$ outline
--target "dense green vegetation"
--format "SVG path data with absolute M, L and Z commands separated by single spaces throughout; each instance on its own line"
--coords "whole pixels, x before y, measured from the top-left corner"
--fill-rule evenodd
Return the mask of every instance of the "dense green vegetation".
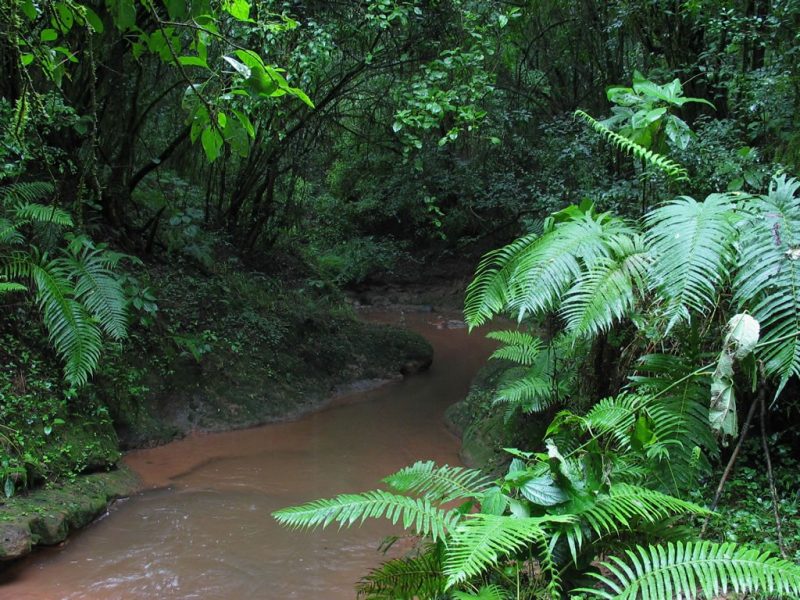
M 189 430 L 241 426 L 292 413 L 346 378 L 381 376 L 411 356 L 424 363 L 428 349 L 412 338 L 357 323 L 345 293 L 392 281 L 427 283 L 425 271 L 474 274 L 463 305 L 467 324 L 475 329 L 502 315 L 518 327 L 490 335 L 500 343 L 482 392 L 471 398 L 463 427 L 486 422 L 508 449 L 492 449 L 484 471 L 420 462 L 384 480 L 389 488 L 309 503 L 275 514 L 288 526 L 349 525 L 384 515 L 420 537 L 416 550 L 367 574 L 358 589 L 363 598 L 713 597 L 732 591 L 788 597 L 800 596 L 800 532 L 797 528 L 797 395 L 800 370 L 800 72 L 800 2 L 756 0 L 472 1 L 8 0 L 0 6 L 0 438 L 0 482 L 7 497 L 116 464 L 120 448 L 162 441 Z M 241 398 L 225 398 L 234 382 Z

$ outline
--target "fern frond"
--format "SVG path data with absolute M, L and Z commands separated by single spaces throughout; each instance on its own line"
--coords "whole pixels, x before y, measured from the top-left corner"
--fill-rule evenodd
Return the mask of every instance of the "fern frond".
M 650 212 L 645 220 L 649 228 L 647 239 L 651 247 L 653 262 L 651 267 L 652 287 L 658 290 L 667 301 L 668 332 L 678 321 L 687 321 L 691 310 L 704 314 L 715 305 L 718 287 L 729 271 L 732 261 L 736 230 L 733 223 L 734 196 L 727 194 L 711 194 L 703 203 L 686 196 L 680 197 Z
M 451 467 L 447 465 L 439 467 L 432 461 L 419 461 L 412 465 L 404 468 L 382 480 L 395 490 L 402 493 L 412 493 L 422 495 L 432 502 L 445 503 L 460 499 L 467 499 L 478 495 L 490 485 L 491 480 L 480 471 L 461 467 Z
M 74 297 L 85 306 L 106 333 L 115 340 L 121 340 L 127 336 L 128 316 L 127 300 L 120 281 L 112 269 L 118 261 L 120 255 L 95 248 L 90 245 L 84 245 L 80 251 L 67 253 L 65 257 L 56 260 L 60 268 L 75 278 Z
M 67 212 L 54 206 L 47 206 L 40 204 L 31 202 L 18 205 L 14 212 L 17 220 L 25 222 L 30 222 L 52 224 L 70 228 L 73 224 L 71 215 Z
M 539 547 L 546 546 L 548 535 L 545 527 L 557 524 L 572 523 L 574 519 L 571 515 L 521 518 L 483 514 L 469 514 L 452 532 L 445 559 L 444 573 L 447 577 L 447 588 L 480 574 L 490 567 L 496 565 L 501 558 L 534 543 Z
M 495 315 L 500 313 L 505 309 L 507 301 L 507 290 L 511 276 L 515 269 L 515 260 L 521 253 L 532 245 L 539 236 L 535 234 L 529 234 L 518 239 L 506 246 L 490 252 L 485 255 L 480 262 L 474 278 L 468 286 L 466 292 L 464 314 L 470 329 L 480 326 Z
M 738 262 L 739 270 L 733 284 L 735 301 L 740 309 L 747 309 L 762 327 L 760 358 L 764 359 L 766 373 L 780 377 L 782 387 L 791 376 L 800 376 L 800 291 L 800 199 L 797 195 L 800 182 L 782 176 L 772 181 L 768 195 L 752 200 L 746 207 L 750 214 L 742 224 Z
M 506 360 L 526 366 L 532 365 L 536 360 L 544 344 L 540 339 L 528 333 L 515 330 L 510 331 L 497 331 L 491 332 L 486 335 L 487 338 L 499 341 L 504 344 L 493 353 L 490 358 L 495 359 Z
M 0 282 L 0 294 L 6 293 L 19 292 L 27 291 L 27 288 L 23 285 L 17 283 L 11 282 Z
M 649 254 L 642 237 L 637 235 L 631 236 L 623 235 L 608 241 L 613 255 L 600 258 L 580 275 L 565 297 L 560 312 L 566 323 L 566 329 L 574 335 L 592 337 L 609 330 L 615 321 L 623 320 L 634 306 L 637 295 L 642 295 L 646 288 L 645 282 L 649 259 Z
M 640 159 L 664 172 L 671 178 L 677 181 L 689 181 L 688 173 L 684 167 L 667 157 L 647 149 L 634 141 L 610 129 L 602 123 L 598 121 L 582 110 L 576 110 L 574 114 L 588 124 L 592 129 L 603 137 L 608 143 L 628 155 Z
M 0 244 L 12 245 L 21 243 L 24 239 L 22 235 L 18 232 L 19 223 L 13 222 L 7 219 L 0 218 Z
M 273 517 L 284 526 L 296 529 L 312 529 L 318 527 L 324 528 L 334 522 L 342 526 L 351 526 L 356 523 L 362 523 L 369 518 L 387 518 L 395 525 L 399 520 L 404 528 L 413 530 L 417 535 L 429 535 L 435 540 L 443 537 L 446 531 L 453 529 L 460 516 L 456 510 L 446 511 L 433 505 L 429 499 L 416 499 L 380 490 L 375 490 L 358 494 L 343 494 L 331 499 L 316 500 L 299 506 L 282 509 L 273 513 Z
M 504 589 L 497 585 L 493 584 L 494 585 L 482 586 L 476 594 L 471 593 L 456 591 L 453 592 L 453 598 L 456 600 L 507 600 L 509 597 L 508 593 Z
M 412 556 L 399 558 L 387 561 L 367 574 L 356 584 L 357 598 L 365 600 L 412 600 L 416 598 L 434 599 L 444 595 L 446 580 L 442 573 L 442 552 L 439 546 L 432 546 L 428 551 Z
M 35 203 L 54 194 L 55 190 L 53 185 L 48 182 L 36 181 L 38 182 L 18 182 L 0 186 L 0 205 Z
M 79 385 L 85 383 L 98 364 L 102 347 L 102 334 L 82 304 L 73 298 L 74 290 L 67 275 L 56 261 L 31 265 L 32 276 L 37 288 L 37 302 L 43 314 L 43 319 L 51 340 L 57 352 L 65 361 L 65 377 L 74 384 Z
M 730 591 L 738 593 L 763 593 L 775 597 L 797 598 L 800 594 L 800 567 L 786 560 L 772 556 L 768 553 L 730 543 L 715 543 L 707 541 L 679 543 L 641 547 L 627 551 L 625 559 L 613 556 L 602 565 L 612 576 L 593 574 L 608 590 L 588 589 L 576 590 L 597 597 L 620 600 L 662 600 L 668 598 L 712 598 Z
M 621 394 L 617 396 L 605 398 L 596 403 L 582 419 L 585 430 L 597 437 L 608 436 L 615 440 L 618 448 L 625 449 L 630 448 L 630 435 L 633 428 L 636 416 L 642 405 L 642 399 L 638 396 L 631 394 Z

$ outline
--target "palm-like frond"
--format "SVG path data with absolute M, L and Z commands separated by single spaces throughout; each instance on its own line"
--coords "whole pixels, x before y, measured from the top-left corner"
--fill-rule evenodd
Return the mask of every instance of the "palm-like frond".
M 797 195 L 800 182 L 782 176 L 773 181 L 767 196 L 755 199 L 747 204 L 749 215 L 741 225 L 738 272 L 734 282 L 734 299 L 740 308 L 746 308 L 762 326 L 761 344 L 763 348 L 759 353 L 765 363 L 766 373 L 780 376 L 782 385 L 792 376 L 800 376 L 800 287 L 800 199 Z
M 535 544 L 546 551 L 548 535 L 545 527 L 549 525 L 571 523 L 575 518 L 571 516 L 553 516 L 520 518 L 483 514 L 471 514 L 461 521 L 457 528 L 451 532 L 451 538 L 446 554 L 444 572 L 447 577 L 447 585 L 450 587 L 480 574 L 490 567 L 496 565 L 501 558 L 530 545 Z
M 453 598 L 456 600 L 506 600 L 509 596 L 506 590 L 495 584 L 481 587 L 476 593 L 472 593 L 456 591 L 453 592 Z
M 27 288 L 23 285 L 13 282 L 0 282 L 0 294 L 6 293 L 19 292 L 27 291 Z
M 788 561 L 757 550 L 738 546 L 732 543 L 717 543 L 702 541 L 640 547 L 626 552 L 625 559 L 613 556 L 601 565 L 612 575 L 593 575 L 607 588 L 578 590 L 596 597 L 619 600 L 661 600 L 669 598 L 711 598 L 733 591 L 739 593 L 764 593 L 774 597 L 797 598 L 800 594 L 800 567 Z
M 600 257 L 578 277 L 575 283 L 566 295 L 560 311 L 569 332 L 579 336 L 594 336 L 609 330 L 615 321 L 619 321 L 629 314 L 634 305 L 637 295 L 642 295 L 646 287 L 645 282 L 649 259 L 649 253 L 641 236 L 620 235 L 608 241 L 613 254 L 607 257 Z
M 412 600 L 416 598 L 435 599 L 444 595 L 446 580 L 442 572 L 442 551 L 440 545 L 433 545 L 424 552 L 416 555 L 389 560 L 373 570 L 359 581 L 356 587 L 357 598 L 365 600 Z
M 668 332 L 677 322 L 688 319 L 691 310 L 703 314 L 716 304 L 718 286 L 727 274 L 732 260 L 736 230 L 733 223 L 734 196 L 726 194 L 712 194 L 702 203 L 684 195 L 650 212 L 645 220 L 649 228 L 647 239 L 652 251 L 651 284 L 667 302 Z
M 362 523 L 369 518 L 387 518 L 395 525 L 399 520 L 405 529 L 410 529 L 419 535 L 429 535 L 435 540 L 443 537 L 447 531 L 454 527 L 460 516 L 456 510 L 446 511 L 433 505 L 428 498 L 417 499 L 380 490 L 375 490 L 357 494 L 343 494 L 331 499 L 316 500 L 299 506 L 282 509 L 273 513 L 273 517 L 284 526 L 297 529 L 324 528 L 334 522 L 342 526 L 351 526 L 356 523 Z
M 432 461 L 420 461 L 387 477 L 383 481 L 398 492 L 420 494 L 432 502 L 445 503 L 455 500 L 471 498 L 479 494 L 490 485 L 491 480 L 480 471 L 461 467 L 453 467 L 446 465 L 439 467 Z
M 526 366 L 532 365 L 536 360 L 544 344 L 540 339 L 528 333 L 514 330 L 510 331 L 497 331 L 491 332 L 486 335 L 487 338 L 502 342 L 504 345 L 496 350 L 490 357 L 492 359 L 506 360 Z
M 688 181 L 689 177 L 686 169 L 674 161 L 662 155 L 647 149 L 634 141 L 610 129 L 605 125 L 598 121 L 582 110 L 577 110 L 574 114 L 588 124 L 593 130 L 599 134 L 609 143 L 626 154 L 637 158 L 661 170 L 677 181 Z

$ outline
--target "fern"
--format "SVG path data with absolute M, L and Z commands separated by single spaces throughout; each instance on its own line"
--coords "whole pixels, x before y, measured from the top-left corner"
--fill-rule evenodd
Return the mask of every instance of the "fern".
M 741 224 L 740 249 L 738 260 L 739 271 L 734 281 L 734 299 L 741 310 L 746 308 L 761 325 L 762 332 L 760 357 L 764 360 L 766 373 L 780 377 L 782 388 L 790 377 L 800 375 L 800 281 L 800 199 L 797 194 L 800 182 L 781 176 L 773 181 L 767 196 L 754 199 L 746 205 L 749 215 Z
M 615 321 L 622 320 L 633 309 L 637 296 L 641 296 L 646 288 L 645 281 L 650 255 L 641 236 L 619 235 L 608 242 L 613 254 L 608 257 L 599 257 L 592 266 L 581 274 L 567 294 L 560 310 L 568 331 L 575 335 L 592 337 L 609 330 Z
M 429 499 L 416 499 L 380 490 L 375 490 L 358 494 L 343 494 L 331 499 L 319 500 L 298 506 L 282 509 L 273 513 L 273 517 L 284 526 L 296 529 L 324 528 L 334 522 L 342 526 L 351 526 L 356 523 L 362 523 L 369 518 L 388 518 L 394 525 L 400 520 L 404 529 L 412 529 L 417 535 L 429 535 L 435 540 L 443 537 L 447 531 L 454 527 L 460 516 L 456 510 L 446 511 L 433 505 Z
M 444 573 L 447 577 L 447 586 L 451 587 L 483 572 L 488 568 L 497 564 L 502 557 L 513 553 L 533 543 L 539 546 L 546 555 L 548 535 L 545 527 L 549 525 L 571 523 L 575 519 L 570 515 L 521 518 L 483 514 L 470 514 L 451 533 L 451 537 L 445 560 Z
M 614 556 L 601 565 L 611 576 L 593 574 L 608 590 L 588 589 L 576 590 L 601 598 L 623 600 L 662 600 L 668 598 L 711 598 L 733 591 L 737 593 L 763 593 L 778 597 L 795 598 L 800 597 L 800 567 L 786 560 L 772 556 L 767 552 L 741 547 L 733 543 L 691 542 L 680 542 L 663 545 L 639 546 L 635 550 L 627 550 L 625 560 Z
M 563 533 L 567 540 L 573 560 L 577 561 L 577 555 L 583 545 L 584 539 L 581 524 L 586 524 L 591 532 L 598 537 L 636 529 L 640 523 L 654 524 L 674 515 L 705 515 L 710 512 L 700 506 L 654 490 L 632 485 L 619 483 L 612 486 L 607 494 L 601 494 L 593 498 L 578 497 L 561 510 L 581 520 L 562 528 L 560 532 L 553 536 L 550 543 L 553 547 Z
M 651 286 L 658 290 L 667 303 L 668 333 L 678 321 L 687 321 L 691 310 L 704 314 L 715 305 L 718 287 L 728 272 L 732 259 L 736 231 L 732 221 L 734 205 L 733 196 L 725 194 L 712 194 L 703 202 L 698 202 L 689 197 L 680 197 L 651 212 L 644 220 L 650 229 L 646 238 L 652 249 Z
M 52 195 L 55 191 L 54 187 L 50 182 L 35 181 L 33 182 L 19 182 L 0 186 L 0 205 L 35 203 L 48 196 Z
M 610 144 L 628 155 L 639 159 L 659 169 L 676 181 L 689 181 L 688 173 L 685 168 L 668 158 L 644 147 L 630 139 L 612 130 L 582 110 L 577 110 L 574 114 L 588 124 L 593 130 L 599 134 Z
M 528 366 L 534 364 L 544 344 L 541 340 L 527 333 L 519 331 L 495 331 L 487 334 L 487 338 L 502 342 L 505 345 L 498 349 L 491 355 L 490 359 L 507 360 L 521 365 Z
M 418 555 L 389 560 L 373 570 L 359 581 L 356 587 L 357 597 L 364 600 L 412 600 L 416 598 L 434 599 L 444 595 L 446 580 L 442 572 L 442 548 L 437 543 Z
M 589 268 L 599 260 L 610 255 L 609 241 L 620 235 L 629 235 L 632 231 L 624 222 L 605 213 L 597 215 L 590 211 L 567 211 L 561 213 L 566 219 L 552 224 L 541 237 L 527 236 L 498 251 L 488 254 L 482 261 L 475 278 L 468 288 L 465 304 L 465 316 L 471 327 L 478 326 L 494 315 L 504 311 L 514 312 L 519 320 L 555 308 L 564 294 L 585 268 Z
M 112 270 L 124 255 L 95 248 L 88 240 L 80 239 L 77 249 L 72 247 L 65 257 L 57 260 L 59 267 L 76 279 L 73 295 L 97 321 L 106 333 L 115 340 L 121 340 L 127 336 L 128 316 L 127 299 L 122 288 L 121 281 Z
M 420 494 L 432 502 L 445 503 L 460 499 L 464 499 L 476 496 L 486 489 L 492 481 L 477 470 L 446 466 L 439 467 L 432 461 L 419 461 L 413 465 L 404 468 L 392 475 L 386 477 L 383 481 L 398 492 Z
M 475 594 L 471 593 L 457 591 L 453 592 L 453 598 L 456 600 L 507 600 L 509 596 L 506 591 L 497 585 L 489 585 L 480 588 Z

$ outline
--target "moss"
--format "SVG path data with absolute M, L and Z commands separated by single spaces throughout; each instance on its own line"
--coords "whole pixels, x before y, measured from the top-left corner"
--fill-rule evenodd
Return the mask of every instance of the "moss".
M 0 559 L 6 560 L 25 556 L 35 545 L 53 545 L 65 540 L 70 532 L 85 526 L 106 510 L 112 500 L 129 495 L 138 488 L 139 482 L 135 474 L 126 467 L 107 472 L 80 476 L 74 479 L 7 499 L 0 506 Z

